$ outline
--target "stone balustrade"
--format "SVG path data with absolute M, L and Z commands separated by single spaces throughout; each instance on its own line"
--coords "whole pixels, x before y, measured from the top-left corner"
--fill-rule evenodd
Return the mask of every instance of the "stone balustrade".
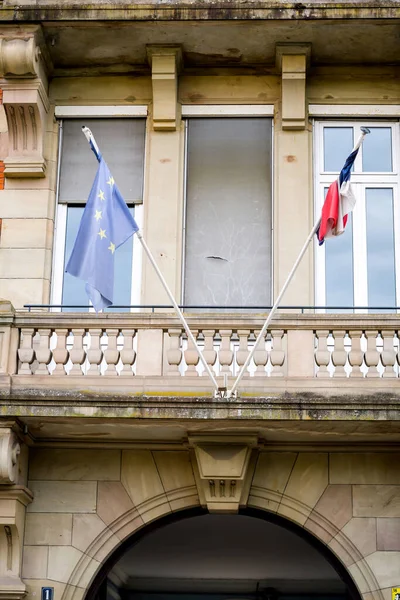
M 126 385 L 133 393 L 197 391 L 208 392 L 212 387 L 197 353 L 176 317 L 166 313 L 133 313 L 97 315 L 90 313 L 11 312 L 6 315 L 3 311 L 0 315 L 0 353 L 1 377 L 12 377 L 13 388 L 41 387 L 81 389 L 83 380 L 90 381 L 90 389 L 100 392 L 117 389 L 126 394 Z M 241 386 L 241 391 L 252 394 L 265 393 L 269 390 L 284 390 L 290 382 L 296 381 L 300 389 L 326 389 L 337 392 L 349 385 L 364 390 L 368 380 L 390 380 L 399 377 L 400 354 L 399 341 L 399 322 L 396 315 L 365 315 L 279 314 L 257 349 Z M 227 377 L 230 386 L 252 348 L 263 323 L 263 315 L 222 314 L 188 315 L 188 322 L 206 361 L 222 386 Z

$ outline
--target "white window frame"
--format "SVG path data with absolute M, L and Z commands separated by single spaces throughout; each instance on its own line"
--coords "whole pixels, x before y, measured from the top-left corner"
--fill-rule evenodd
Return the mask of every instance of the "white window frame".
M 324 172 L 323 129 L 327 127 L 354 127 L 354 142 L 359 138 L 361 126 L 372 127 L 390 127 L 392 131 L 392 172 L 362 172 L 362 147 L 355 161 L 354 170 L 351 175 L 351 182 L 357 201 L 353 214 L 353 278 L 354 306 L 368 306 L 367 256 L 366 233 L 365 188 L 388 188 L 393 189 L 394 235 L 395 259 L 395 276 L 396 304 L 400 305 L 400 202 L 399 193 L 400 185 L 399 142 L 400 136 L 398 120 L 378 120 L 363 121 L 338 118 L 334 120 L 320 120 L 314 122 L 314 200 L 315 220 L 319 218 L 324 200 L 324 191 L 338 176 L 338 172 Z M 334 243 L 333 239 L 319 246 L 315 239 L 315 305 L 322 307 L 326 305 L 325 264 L 325 247 L 326 243 Z M 368 309 L 363 309 L 356 312 L 367 313 Z M 359 266 L 365 264 L 365 269 Z
M 67 212 L 68 204 L 59 202 L 59 174 L 61 162 L 62 136 L 62 120 L 60 120 L 58 163 L 55 222 L 51 286 L 51 305 L 57 305 L 50 309 L 54 312 L 62 311 L 57 306 L 62 304 L 62 298 L 64 275 L 65 247 L 66 241 Z M 134 237 L 133 248 L 131 276 L 131 290 L 130 305 L 140 305 L 141 301 L 142 273 L 143 251 L 142 246 Z M 91 117 L 108 118 L 111 116 L 119 117 L 123 116 L 131 118 L 136 117 L 144 118 L 140 112 L 135 114 L 98 114 L 97 107 L 83 107 L 90 110 L 83 116 Z M 144 212 L 143 203 L 135 204 L 134 217 L 140 230 L 143 226 Z M 146 176 L 147 169 L 146 167 L 147 145 L 148 141 L 146 134 L 144 153 L 145 151 L 143 174 L 143 200 L 145 196 Z M 58 113 L 66 118 L 81 118 L 82 114 L 75 114 L 75 111 L 69 111 L 64 109 L 76 107 L 60 107 L 63 109 Z M 94 312 L 94 308 L 89 304 L 89 312 Z M 136 312 L 140 310 L 132 308 L 130 312 Z
M 271 125 L 271 266 L 271 294 L 270 303 L 272 307 L 275 294 L 274 284 L 275 276 L 275 200 L 274 140 L 275 142 L 274 131 L 275 124 L 274 119 L 275 108 L 274 104 L 246 105 L 226 105 L 182 105 L 182 118 L 184 122 L 184 158 L 183 201 L 182 240 L 181 263 L 181 288 L 180 301 L 182 305 L 184 304 L 185 290 L 185 260 L 186 234 L 187 186 L 188 152 L 188 121 L 192 118 L 244 118 L 249 117 L 270 118 L 272 122 Z

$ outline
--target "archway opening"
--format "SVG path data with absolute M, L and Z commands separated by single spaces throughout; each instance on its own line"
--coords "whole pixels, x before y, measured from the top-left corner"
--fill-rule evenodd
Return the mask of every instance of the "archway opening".
M 89 590 L 86 600 L 302 600 L 308 598 L 315 600 L 360 600 L 360 596 L 352 580 L 343 566 L 327 547 L 303 529 L 287 520 L 261 511 L 248 510 L 236 515 L 182 513 L 174 518 L 161 519 L 125 542 L 103 567 Z

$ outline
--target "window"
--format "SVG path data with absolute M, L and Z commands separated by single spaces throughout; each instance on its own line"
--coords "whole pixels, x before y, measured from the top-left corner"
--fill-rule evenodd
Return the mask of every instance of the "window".
M 327 240 L 324 245 L 316 250 L 316 302 L 317 306 L 338 307 L 365 307 L 361 312 L 394 308 L 400 299 L 400 223 L 399 188 L 398 123 L 381 122 L 316 122 L 316 217 L 318 217 L 328 188 L 337 176 L 359 135 L 361 126 L 368 126 L 372 132 L 365 139 L 355 161 L 351 179 L 357 202 L 343 235 L 333 240 Z M 337 308 L 332 308 L 332 312 L 337 312 Z
M 142 218 L 142 210 L 144 162 L 145 119 L 111 119 L 69 119 L 62 122 L 60 168 L 53 281 L 52 304 L 80 305 L 89 307 L 84 282 L 64 272 L 74 243 L 83 211 L 94 179 L 98 164 L 81 130 L 83 124 L 91 129 L 96 140 L 125 200 L 140 226 Z M 125 305 L 138 304 L 140 300 L 140 255 L 139 246 L 133 237 L 115 252 L 114 305 Z
M 184 305 L 217 307 L 234 306 L 269 306 L 271 301 L 272 205 L 271 193 L 272 151 L 272 118 L 210 118 L 187 119 L 187 144 L 186 219 L 184 273 Z

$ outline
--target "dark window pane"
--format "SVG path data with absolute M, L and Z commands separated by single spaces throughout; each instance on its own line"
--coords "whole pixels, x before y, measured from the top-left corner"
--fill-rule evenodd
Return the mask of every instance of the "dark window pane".
M 185 305 L 240 306 L 269 305 L 271 301 L 271 159 L 272 119 L 242 118 L 205 119 L 190 119 L 188 131 L 187 205 L 185 269 Z
M 367 266 L 368 288 L 368 305 L 379 307 L 396 307 L 395 270 L 394 229 L 393 212 L 393 190 L 389 188 L 367 188 L 366 193 L 366 218 L 367 240 Z
M 324 127 L 323 132 L 324 154 L 324 171 L 331 172 L 339 172 L 342 168 L 353 147 L 353 127 Z
M 392 165 L 392 132 L 390 127 L 373 127 L 370 134 L 365 137 L 362 148 L 362 168 L 364 172 L 390 172 L 393 170 Z

